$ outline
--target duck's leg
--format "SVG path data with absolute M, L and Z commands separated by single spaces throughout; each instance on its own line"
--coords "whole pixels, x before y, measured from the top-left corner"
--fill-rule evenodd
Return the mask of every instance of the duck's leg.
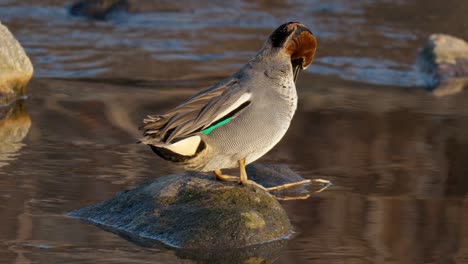
M 240 173 L 240 183 L 243 185 L 254 185 L 265 191 L 269 191 L 265 187 L 259 184 L 254 181 L 250 180 L 248 180 L 247 173 L 245 167 L 246 166 L 245 162 L 245 158 L 238 161 L 239 165 Z
M 246 171 L 245 166 L 245 158 L 238 161 L 239 165 L 240 173 L 240 183 L 244 185 L 247 185 L 249 182 Z
M 310 183 L 312 181 L 308 179 L 300 181 L 297 182 L 289 183 L 277 186 L 265 188 L 269 191 L 276 191 L 285 189 L 290 188 L 301 185 L 306 183 Z
M 289 183 L 277 186 L 266 188 L 269 191 L 276 191 L 294 187 L 297 186 L 307 183 L 311 183 L 312 182 L 317 183 L 324 184 L 324 187 L 314 192 L 317 193 L 321 192 L 327 188 L 331 185 L 331 182 L 327 180 L 321 179 L 317 179 L 309 180 L 311 179 L 307 179 L 305 180 L 299 181 L 297 182 Z
M 239 182 L 239 178 L 234 176 L 224 175 L 223 175 L 221 170 L 214 170 L 214 174 L 215 174 L 217 180 L 223 181 L 234 182 Z
M 305 183 L 315 182 L 317 183 L 324 184 L 326 185 L 314 193 L 317 193 L 323 191 L 331 185 L 331 181 L 320 179 L 309 180 L 309 179 L 292 183 L 285 184 L 273 187 L 267 188 L 253 181 L 248 179 L 245 167 L 245 159 L 241 159 L 243 160 L 239 160 L 240 178 L 240 183 L 244 185 L 251 184 L 249 185 L 254 185 L 258 187 L 267 192 L 286 189 L 289 188 L 301 185 Z M 299 196 L 289 196 L 281 197 L 271 194 L 274 197 L 279 200 L 295 200 L 308 199 L 310 196 L 310 194 Z M 233 176 L 228 176 L 231 177 Z
M 239 159 L 240 177 L 240 183 L 244 185 L 248 184 L 252 184 L 257 186 L 264 190 L 269 191 L 274 191 L 281 190 L 294 187 L 297 186 L 307 183 L 313 182 L 323 184 L 325 184 L 325 186 L 314 192 L 320 192 L 324 190 L 330 186 L 331 182 L 327 180 L 320 179 L 316 179 L 312 180 L 308 179 L 300 181 L 281 185 L 267 188 L 253 181 L 249 180 L 248 179 L 245 167 L 245 158 L 240 160 Z

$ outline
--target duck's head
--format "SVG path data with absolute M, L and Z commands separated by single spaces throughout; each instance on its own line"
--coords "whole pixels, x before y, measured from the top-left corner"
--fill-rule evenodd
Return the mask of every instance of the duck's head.
M 278 27 L 269 37 L 267 44 L 280 52 L 284 52 L 288 56 L 290 56 L 294 78 L 296 80 L 299 71 L 307 68 L 312 62 L 317 46 L 317 40 L 309 29 L 304 25 L 298 22 L 288 22 Z

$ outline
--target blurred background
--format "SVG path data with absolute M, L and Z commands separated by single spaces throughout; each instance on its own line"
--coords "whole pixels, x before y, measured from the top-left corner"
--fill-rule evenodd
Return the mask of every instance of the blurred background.
M 328 190 L 305 201 L 282 202 L 298 232 L 278 250 L 245 260 L 229 259 L 233 263 L 380 263 L 468 263 L 468 136 L 468 96 L 466 92 L 435 98 L 427 88 L 430 76 L 420 70 L 416 62 L 418 52 L 432 33 L 446 33 L 468 40 L 468 0 L 375 0 L 353 1 L 348 0 L 194 1 L 124 1 L 115 8 L 91 11 L 70 1 L 40 0 L 0 1 L 0 21 L 9 28 L 25 49 L 34 66 L 35 74 L 28 87 L 28 98 L 0 111 L 0 263 L 192 263 L 198 261 L 196 256 L 187 257 L 165 249 L 140 247 L 117 236 L 65 216 L 67 212 L 111 197 L 117 193 L 159 176 L 181 172 L 179 168 L 155 156 L 148 148 L 135 144 L 141 119 L 147 114 L 161 113 L 177 105 L 188 96 L 233 73 L 255 55 L 272 30 L 287 21 L 300 21 L 310 28 L 319 41 L 315 61 L 298 79 L 299 107 L 290 129 L 280 144 L 258 162 L 266 164 L 286 164 L 305 178 L 326 178 L 335 184 Z M 100 1 L 112 4 L 117 1 Z

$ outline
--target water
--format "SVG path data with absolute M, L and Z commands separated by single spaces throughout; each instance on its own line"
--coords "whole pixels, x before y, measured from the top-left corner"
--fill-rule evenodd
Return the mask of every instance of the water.
M 468 158 L 468 95 L 464 93 L 436 99 L 424 90 L 426 76 L 418 71 L 415 62 L 417 51 L 429 34 L 441 31 L 468 39 L 468 2 L 462 0 L 434 1 L 244 1 L 227 4 L 223 1 L 160 1 L 145 1 L 132 7 L 129 14 L 117 14 L 108 21 L 94 21 L 69 16 L 62 1 L 0 1 L 0 17 L 24 46 L 35 67 L 35 75 L 28 88 L 28 99 L 0 109 L 0 215 L 0 263 L 194 263 L 194 256 L 184 256 L 166 249 L 141 247 L 95 227 L 63 216 L 67 212 L 111 197 L 116 193 L 162 175 L 181 172 L 179 168 L 158 158 L 147 148 L 134 144 L 139 134 L 137 127 L 145 114 L 165 112 L 198 90 L 235 71 L 259 49 L 269 32 L 285 21 L 296 20 L 308 25 L 317 36 L 319 44 L 315 63 L 298 78 L 299 108 L 290 130 L 280 144 L 258 162 L 267 164 L 285 163 L 306 178 L 327 178 L 335 184 L 328 190 L 305 201 L 292 201 L 282 203 L 299 233 L 265 259 L 277 263 L 464 263 L 468 261 L 468 167 L 465 163 Z M 250 263 L 260 263 L 261 259 L 253 258 Z

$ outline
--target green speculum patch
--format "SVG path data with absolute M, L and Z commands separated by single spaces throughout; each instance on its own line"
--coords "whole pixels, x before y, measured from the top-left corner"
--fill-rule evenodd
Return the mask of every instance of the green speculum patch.
M 231 121 L 233 119 L 229 117 L 230 118 L 227 118 L 221 121 L 216 123 L 209 127 L 201 131 L 201 133 L 207 135 L 213 131 L 215 129 Z
M 201 133 L 207 135 L 213 131 L 215 129 L 221 126 L 226 124 L 232 120 L 237 114 L 251 104 L 251 103 L 252 102 L 248 101 L 246 102 L 245 102 L 235 109 L 228 114 L 223 117 L 225 119 L 221 119 L 215 122 L 209 127 L 201 131 Z

